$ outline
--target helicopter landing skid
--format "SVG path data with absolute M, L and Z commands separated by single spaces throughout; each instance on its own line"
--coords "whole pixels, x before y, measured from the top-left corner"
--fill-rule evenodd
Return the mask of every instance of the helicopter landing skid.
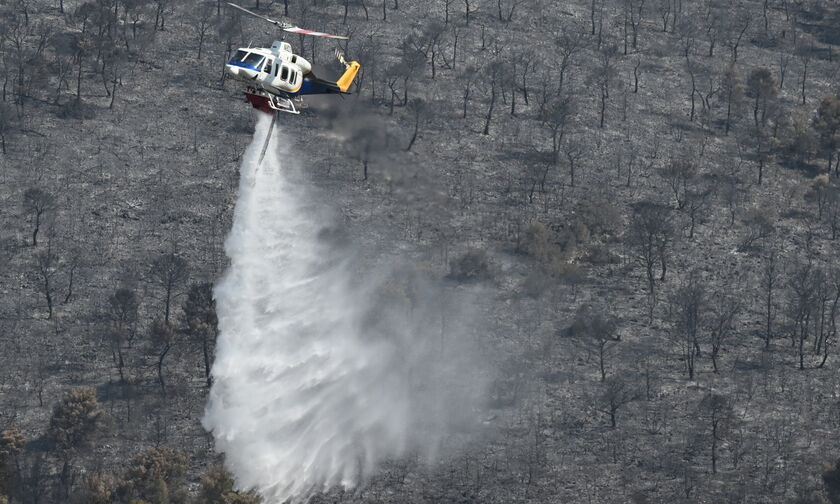
M 276 111 L 294 114 L 300 114 L 300 110 L 295 105 L 292 99 L 271 94 L 264 91 L 252 88 L 248 88 L 245 92 L 246 100 L 251 103 L 253 107 L 268 114 L 275 114 Z M 302 102 L 298 97 L 296 101 Z
M 296 109 L 292 100 L 288 98 L 283 98 L 272 95 L 268 95 L 268 105 L 272 110 L 296 114 L 300 114 L 300 111 Z

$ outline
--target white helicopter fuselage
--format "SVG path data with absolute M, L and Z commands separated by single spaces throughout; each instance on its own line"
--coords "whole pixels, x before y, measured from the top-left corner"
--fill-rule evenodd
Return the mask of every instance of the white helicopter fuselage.
M 270 48 L 239 48 L 233 57 L 226 65 L 226 71 L 231 77 L 252 87 L 264 90 L 273 94 L 286 93 L 293 94 L 300 90 L 304 80 L 304 75 L 311 73 L 312 66 L 306 59 L 293 53 L 290 46 L 287 42 L 275 41 Z
M 294 102 L 302 103 L 303 95 L 322 94 L 347 94 L 362 65 L 356 61 L 346 61 L 340 51 L 336 50 L 336 56 L 345 69 L 343 74 L 335 81 L 321 79 L 314 75 L 310 62 L 293 52 L 290 44 L 280 41 L 274 41 L 270 48 L 239 48 L 233 57 L 226 63 L 225 72 L 235 80 L 245 85 L 245 98 L 253 107 L 271 115 L 278 111 L 296 114 L 300 113 Z M 232 3 L 226 2 L 232 7 L 249 15 L 271 23 L 285 32 L 343 40 L 348 40 L 347 36 L 337 35 L 305 29 L 286 22 L 277 21 Z

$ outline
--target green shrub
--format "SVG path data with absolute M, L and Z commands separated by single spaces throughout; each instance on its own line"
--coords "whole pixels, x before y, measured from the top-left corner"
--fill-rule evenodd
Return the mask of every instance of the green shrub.
M 222 466 L 215 465 L 210 467 L 202 477 L 201 482 L 201 487 L 197 498 L 194 504 L 258 504 L 262 501 L 257 495 L 251 492 L 241 493 L 234 490 L 234 480 L 233 475 Z
M 613 204 L 606 200 L 599 198 L 585 201 L 578 212 L 578 219 L 587 229 L 588 235 L 596 236 L 613 235 L 617 234 L 621 226 L 621 216 L 619 211 Z
M 531 272 L 526 278 L 522 284 L 523 294 L 528 297 L 535 298 L 539 298 L 550 287 L 553 282 L 553 279 L 542 271 L 537 270 Z
M 76 501 L 80 504 L 111 504 L 114 500 L 114 495 L 121 482 L 116 477 L 109 473 L 105 472 L 95 472 L 85 476 L 82 482 L 81 489 Z
M 60 403 L 54 408 L 48 432 L 55 445 L 56 450 L 66 457 L 88 446 L 96 435 L 103 429 L 106 421 L 106 415 L 98 402 L 93 388 L 78 388 L 67 392 Z
M 528 224 L 520 236 L 519 251 L 533 258 L 540 263 L 550 269 L 554 268 L 558 264 L 565 262 L 566 257 L 562 249 L 554 242 L 554 238 L 551 231 L 542 223 L 535 221 Z
M 126 474 L 122 492 L 132 498 L 148 501 L 158 504 L 174 504 L 186 501 L 185 491 L 179 488 L 183 476 L 187 468 L 187 456 L 181 452 L 167 447 L 160 446 L 148 449 L 136 456 Z
M 468 251 L 457 259 L 450 261 L 450 277 L 461 280 L 481 280 L 489 277 L 489 261 L 487 255 L 483 250 L 474 249 Z
M 589 249 L 584 260 L 594 265 L 599 265 L 614 264 L 620 261 L 618 257 L 610 251 L 608 247 L 603 245 L 592 245 Z
M 578 221 L 574 221 L 572 226 L 558 230 L 556 245 L 565 257 L 574 253 L 577 248 L 579 243 L 583 243 L 588 237 L 588 232 L 582 224 Z M 579 239 L 583 235 L 584 240 Z
M 523 231 L 520 237 L 519 250 L 523 253 L 541 261 L 549 254 L 552 247 L 551 233 L 545 225 L 536 221 L 528 224 Z

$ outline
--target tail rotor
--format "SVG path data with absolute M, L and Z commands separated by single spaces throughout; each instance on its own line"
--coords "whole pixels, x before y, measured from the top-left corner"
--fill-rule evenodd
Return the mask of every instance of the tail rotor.
M 339 62 L 340 62 L 346 69 L 349 65 L 346 60 L 343 53 L 337 47 L 335 50 L 335 55 Z

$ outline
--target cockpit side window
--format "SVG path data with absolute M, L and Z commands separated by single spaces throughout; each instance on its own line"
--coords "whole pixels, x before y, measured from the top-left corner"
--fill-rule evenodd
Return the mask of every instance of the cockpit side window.
M 288 75 L 289 69 L 285 65 L 282 67 L 280 79 L 281 78 L 283 80 L 288 80 Z
M 268 73 L 270 74 L 272 70 L 271 70 L 273 63 L 273 59 L 266 59 L 266 60 L 265 64 L 263 68 L 263 72 Z

